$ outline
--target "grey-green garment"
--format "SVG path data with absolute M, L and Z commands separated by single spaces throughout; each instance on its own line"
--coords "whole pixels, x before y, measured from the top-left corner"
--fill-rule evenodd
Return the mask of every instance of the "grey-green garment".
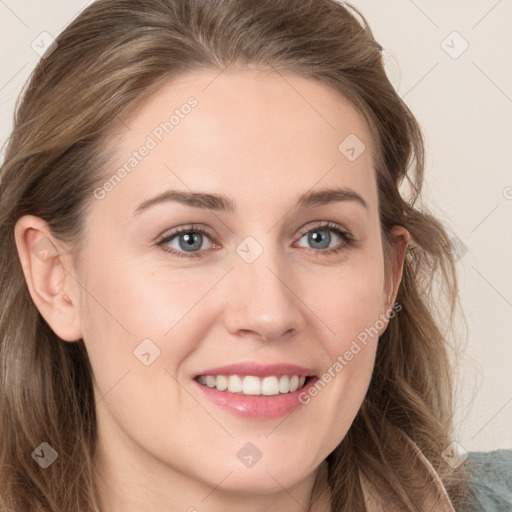
M 470 482 L 470 497 L 474 503 L 468 505 L 466 512 L 512 512 L 512 449 L 500 449 L 495 451 L 485 452 L 469 452 L 468 457 L 465 462 L 471 475 Z

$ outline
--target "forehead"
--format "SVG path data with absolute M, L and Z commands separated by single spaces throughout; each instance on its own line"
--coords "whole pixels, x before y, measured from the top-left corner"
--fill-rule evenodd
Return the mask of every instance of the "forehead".
M 315 80 L 290 73 L 270 71 L 229 69 L 222 71 L 201 70 L 182 75 L 160 87 L 125 120 L 122 128 L 111 142 L 115 148 L 115 157 L 105 177 L 105 182 L 123 166 L 122 180 L 117 180 L 107 197 L 110 203 L 120 202 L 134 206 L 143 198 L 160 193 L 166 188 L 218 192 L 237 197 L 236 202 L 256 203 L 273 198 L 285 202 L 287 195 L 294 197 L 310 188 L 345 185 L 356 190 L 370 201 L 375 192 L 373 161 L 373 142 L 364 120 L 351 103 L 334 89 Z

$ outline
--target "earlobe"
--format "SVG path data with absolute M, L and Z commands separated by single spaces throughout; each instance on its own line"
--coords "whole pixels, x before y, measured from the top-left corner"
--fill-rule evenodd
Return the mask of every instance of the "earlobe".
M 66 256 L 56 239 L 52 236 L 47 224 L 40 218 L 26 214 L 18 220 L 15 227 L 15 241 L 22 268 L 29 292 L 37 308 L 52 330 L 62 339 L 66 341 L 77 341 L 82 337 L 77 304 L 77 289 L 74 281 L 71 277 L 65 263 Z

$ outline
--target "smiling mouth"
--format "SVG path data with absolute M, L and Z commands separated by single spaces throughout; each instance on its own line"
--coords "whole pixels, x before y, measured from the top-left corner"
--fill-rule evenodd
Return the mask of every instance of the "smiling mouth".
M 288 394 L 294 392 L 303 388 L 310 377 L 294 375 L 272 376 L 260 377 L 248 375 L 244 376 L 238 375 L 199 375 L 194 379 L 200 384 L 207 387 L 228 393 L 251 396 L 256 396 L 260 395 L 269 396 Z

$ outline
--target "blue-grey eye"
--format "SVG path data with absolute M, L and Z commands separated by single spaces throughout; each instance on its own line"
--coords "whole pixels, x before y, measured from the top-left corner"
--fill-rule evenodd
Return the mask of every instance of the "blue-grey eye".
M 310 245 L 311 243 L 310 247 L 314 249 L 322 249 L 329 248 L 330 244 L 333 239 L 331 234 L 334 230 L 330 228 L 328 229 L 323 229 L 315 228 L 307 233 L 301 237 L 302 241 L 305 237 Z M 336 236 L 341 237 L 336 234 Z
M 308 234 L 308 242 L 311 242 L 313 244 L 313 248 L 328 248 L 331 240 L 331 234 L 326 230 L 316 230 Z
M 205 240 L 209 240 L 208 236 L 202 232 L 194 229 L 195 230 L 182 231 L 171 235 L 161 242 L 162 244 L 177 251 L 189 252 L 196 252 L 205 248 L 203 247 Z
M 183 234 L 178 237 L 180 248 L 186 251 L 191 250 L 197 250 L 201 248 L 202 243 L 203 239 L 202 234 L 197 233 L 189 234 Z
M 179 249 L 189 252 L 194 251 L 201 250 L 203 243 L 203 234 L 199 233 L 192 232 L 186 233 L 179 234 L 173 238 L 178 241 Z M 170 245 L 172 240 L 167 243 Z

